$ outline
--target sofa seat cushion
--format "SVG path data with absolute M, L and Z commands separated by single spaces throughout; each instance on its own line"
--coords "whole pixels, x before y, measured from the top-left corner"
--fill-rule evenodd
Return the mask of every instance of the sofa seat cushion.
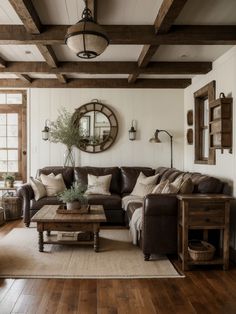
M 106 209 L 113 210 L 121 210 L 121 197 L 117 194 L 106 195 L 96 194 L 92 194 L 94 195 L 89 195 L 87 196 L 88 200 L 88 203 L 91 205 L 103 205 L 105 211 Z
M 55 196 L 50 196 L 48 197 L 44 197 L 40 199 L 37 201 L 33 200 L 32 203 L 31 209 L 33 210 L 37 210 L 41 209 L 44 205 L 57 205 L 62 204 L 62 202 L 58 200 L 59 199 Z

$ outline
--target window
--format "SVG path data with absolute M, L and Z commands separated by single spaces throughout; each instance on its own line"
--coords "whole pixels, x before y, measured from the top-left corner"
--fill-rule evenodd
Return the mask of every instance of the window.
M 209 138 L 210 138 L 209 127 L 209 103 L 215 100 L 215 81 L 211 82 L 194 93 L 195 103 L 195 163 L 200 164 L 215 164 L 215 150 L 210 147 L 210 143 Z
M 4 173 L 14 173 L 17 180 L 21 180 L 26 181 L 26 91 L 0 91 L 0 176 Z

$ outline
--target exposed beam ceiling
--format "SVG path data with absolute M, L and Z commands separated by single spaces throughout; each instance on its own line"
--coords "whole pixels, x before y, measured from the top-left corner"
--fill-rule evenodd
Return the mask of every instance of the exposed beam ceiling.
M 0 73 L 35 73 L 58 74 L 60 73 L 65 74 L 73 73 L 90 74 L 128 74 L 132 72 L 147 74 L 204 74 L 209 72 L 212 68 L 212 62 L 151 62 L 148 67 L 139 69 L 136 62 L 62 62 L 58 63 L 58 67 L 54 68 L 44 62 L 8 62 L 6 68 L 0 68 Z
M 74 79 L 68 80 L 67 84 L 61 83 L 57 80 L 51 79 L 34 79 L 31 84 L 24 82 L 20 80 L 8 79 L 0 79 L 0 87 L 15 87 L 19 88 L 23 87 L 42 88 L 77 88 L 154 88 L 181 88 L 179 89 L 185 88 L 191 84 L 191 79 L 138 79 L 135 84 L 129 84 L 126 79 Z
M 176 18 L 177 18 L 187 1 L 188 0 L 164 0 L 158 12 L 154 25 L 156 34 L 163 34 L 167 33 L 170 29 Z M 138 66 L 140 67 L 144 67 L 148 64 L 155 53 L 159 47 L 159 45 L 144 45 L 144 46 L 138 59 Z M 129 78 L 129 82 L 135 82 L 138 77 L 137 73 L 133 73 L 135 74 L 131 74 Z
M 110 39 L 110 44 L 129 45 L 143 45 L 147 44 L 152 45 L 236 45 L 236 26 L 234 25 L 225 26 L 213 25 L 174 25 L 167 34 L 162 34 L 156 35 L 153 26 L 149 25 L 108 25 L 104 27 Z M 64 25 L 52 25 L 48 26 L 44 25 L 44 32 L 37 35 L 27 33 L 23 25 L 0 25 L 0 45 L 13 44 L 19 45 L 38 44 L 48 45 L 59 44 L 65 44 L 64 39 L 68 26 Z
M 37 12 L 31 0 L 9 0 L 24 25 L 0 25 L 0 45 L 36 45 L 46 62 L 8 62 L 0 58 L 0 73 L 14 73 L 22 80 L 0 80 L 0 86 L 21 87 L 79 87 L 136 88 L 184 88 L 190 84 L 191 79 L 139 79 L 139 74 L 152 75 L 188 75 L 205 74 L 213 68 L 211 62 L 149 62 L 160 45 L 236 45 L 236 25 L 227 26 L 217 25 L 173 25 L 175 20 L 188 0 L 163 0 L 162 4 L 153 25 L 103 25 L 112 45 L 144 45 L 137 62 L 60 62 L 57 58 L 52 45 L 64 45 L 64 39 L 69 25 L 43 25 Z M 87 79 L 69 79 L 65 76 L 73 73 L 82 74 L 129 74 L 128 79 Z M 32 79 L 29 73 L 54 74 L 58 79 Z M 87 4 L 96 20 L 97 16 L 97 0 L 87 0 Z

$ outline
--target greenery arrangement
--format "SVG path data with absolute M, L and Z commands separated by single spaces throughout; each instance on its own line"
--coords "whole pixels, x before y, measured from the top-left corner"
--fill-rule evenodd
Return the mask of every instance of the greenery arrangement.
M 79 147 L 79 145 L 81 138 L 80 128 L 76 127 L 73 123 L 73 113 L 72 113 L 68 111 L 64 108 L 62 108 L 59 112 L 59 114 L 56 120 L 57 121 L 52 122 L 50 126 L 50 141 L 54 143 L 61 143 L 65 145 L 69 149 L 67 150 L 71 150 L 73 146 Z
M 2 175 L 2 179 L 3 178 L 5 183 L 5 187 L 9 187 L 9 188 L 13 187 L 13 186 L 15 179 L 15 175 L 10 173 L 5 173 Z
M 13 174 L 8 173 L 4 173 L 2 176 L 2 177 L 5 181 L 9 181 L 13 183 L 15 180 L 15 175 Z
M 75 183 L 70 187 L 72 188 L 67 189 L 59 194 L 58 197 L 58 199 L 64 203 L 71 203 L 75 201 L 79 201 L 83 204 L 86 203 L 87 199 L 85 195 L 84 194 L 86 190 L 86 187 L 80 184 L 76 183 Z

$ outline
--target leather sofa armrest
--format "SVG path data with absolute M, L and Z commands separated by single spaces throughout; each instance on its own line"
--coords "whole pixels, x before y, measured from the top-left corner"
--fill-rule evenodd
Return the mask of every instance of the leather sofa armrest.
M 145 197 L 144 202 L 144 210 L 143 212 L 144 216 L 164 216 L 177 215 L 178 201 L 175 194 L 150 194 Z
M 17 196 L 21 198 L 22 200 L 22 208 L 24 220 L 25 225 L 28 227 L 30 223 L 30 202 L 33 198 L 34 200 L 34 192 L 30 184 L 23 184 L 17 191 Z
M 144 202 L 142 222 L 142 248 L 144 255 L 145 260 L 149 259 L 151 254 L 172 254 L 177 252 L 177 219 L 178 201 L 175 194 L 150 194 L 145 197 Z

